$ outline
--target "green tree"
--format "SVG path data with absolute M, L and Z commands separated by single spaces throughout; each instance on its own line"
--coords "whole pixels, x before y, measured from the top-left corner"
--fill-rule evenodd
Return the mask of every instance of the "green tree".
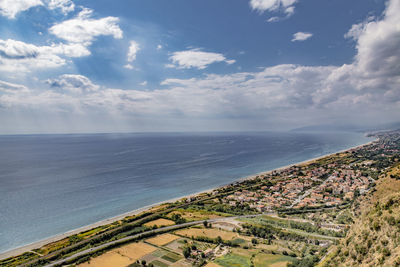
M 191 251 L 190 247 L 186 246 L 187 247 L 184 247 L 183 251 L 183 255 L 186 259 L 187 258 L 190 256 L 191 252 Z

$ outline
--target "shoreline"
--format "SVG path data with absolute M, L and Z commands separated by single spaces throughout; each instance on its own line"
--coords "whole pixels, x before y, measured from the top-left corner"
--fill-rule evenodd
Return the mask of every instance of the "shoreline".
M 366 146 L 376 141 L 376 139 L 366 143 L 350 147 L 339 151 L 326 154 L 316 157 L 299 162 L 279 167 L 271 170 L 265 171 L 247 176 L 246 177 L 237 179 L 227 184 L 215 187 L 198 192 L 162 201 L 149 205 L 112 217 L 84 226 L 59 234 L 22 246 L 11 249 L 0 253 L 0 260 L 3 260 L 7 258 L 17 256 L 35 249 L 37 249 L 47 244 L 59 241 L 72 235 L 87 231 L 94 228 L 112 223 L 123 219 L 128 216 L 132 216 L 167 203 L 173 203 L 184 198 L 190 198 L 205 193 L 209 193 L 215 190 L 235 183 L 253 179 L 257 176 L 270 174 L 274 172 L 279 171 L 295 166 L 309 164 L 317 160 L 330 156 Z

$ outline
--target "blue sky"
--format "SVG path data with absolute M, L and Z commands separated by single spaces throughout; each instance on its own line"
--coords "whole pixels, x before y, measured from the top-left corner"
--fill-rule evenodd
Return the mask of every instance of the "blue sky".
M 288 129 L 315 124 L 360 124 L 367 125 L 396 121 L 399 116 L 400 46 L 399 36 L 400 0 L 381 1 L 377 0 L 236 0 L 169 1 L 151 0 L 88 1 L 68 0 L 0 0 L 0 113 L 1 133 L 86 132 L 141 131 L 272 130 Z

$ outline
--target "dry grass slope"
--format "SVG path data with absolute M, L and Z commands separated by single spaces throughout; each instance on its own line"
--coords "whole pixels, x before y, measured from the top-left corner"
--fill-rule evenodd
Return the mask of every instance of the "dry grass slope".
M 342 241 L 334 255 L 324 266 L 400 266 L 400 179 L 391 178 L 400 176 L 400 170 L 399 165 L 390 171 L 385 177 L 380 179 L 376 186 L 376 190 L 372 196 L 363 200 L 360 205 L 361 213 L 355 221 L 345 239 Z

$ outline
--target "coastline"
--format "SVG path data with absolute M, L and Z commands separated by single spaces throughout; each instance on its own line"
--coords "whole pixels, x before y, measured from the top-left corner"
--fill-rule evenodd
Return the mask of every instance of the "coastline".
M 299 162 L 280 167 L 270 170 L 250 175 L 246 177 L 237 179 L 227 184 L 215 187 L 191 194 L 177 197 L 149 205 L 109 218 L 63 233 L 19 247 L 8 250 L 9 251 L 0 252 L 0 260 L 19 255 L 32 250 L 37 249 L 47 244 L 59 241 L 69 236 L 83 232 L 94 228 L 112 223 L 123 219 L 128 216 L 136 215 L 145 211 L 159 206 L 168 203 L 172 203 L 182 199 L 196 196 L 200 194 L 212 192 L 214 190 L 234 183 L 256 178 L 256 176 L 271 174 L 271 173 L 289 168 L 293 166 L 308 164 L 320 159 L 339 153 L 341 153 L 366 146 L 376 141 L 376 139 L 366 143 L 354 146 L 338 151 L 316 157 Z

